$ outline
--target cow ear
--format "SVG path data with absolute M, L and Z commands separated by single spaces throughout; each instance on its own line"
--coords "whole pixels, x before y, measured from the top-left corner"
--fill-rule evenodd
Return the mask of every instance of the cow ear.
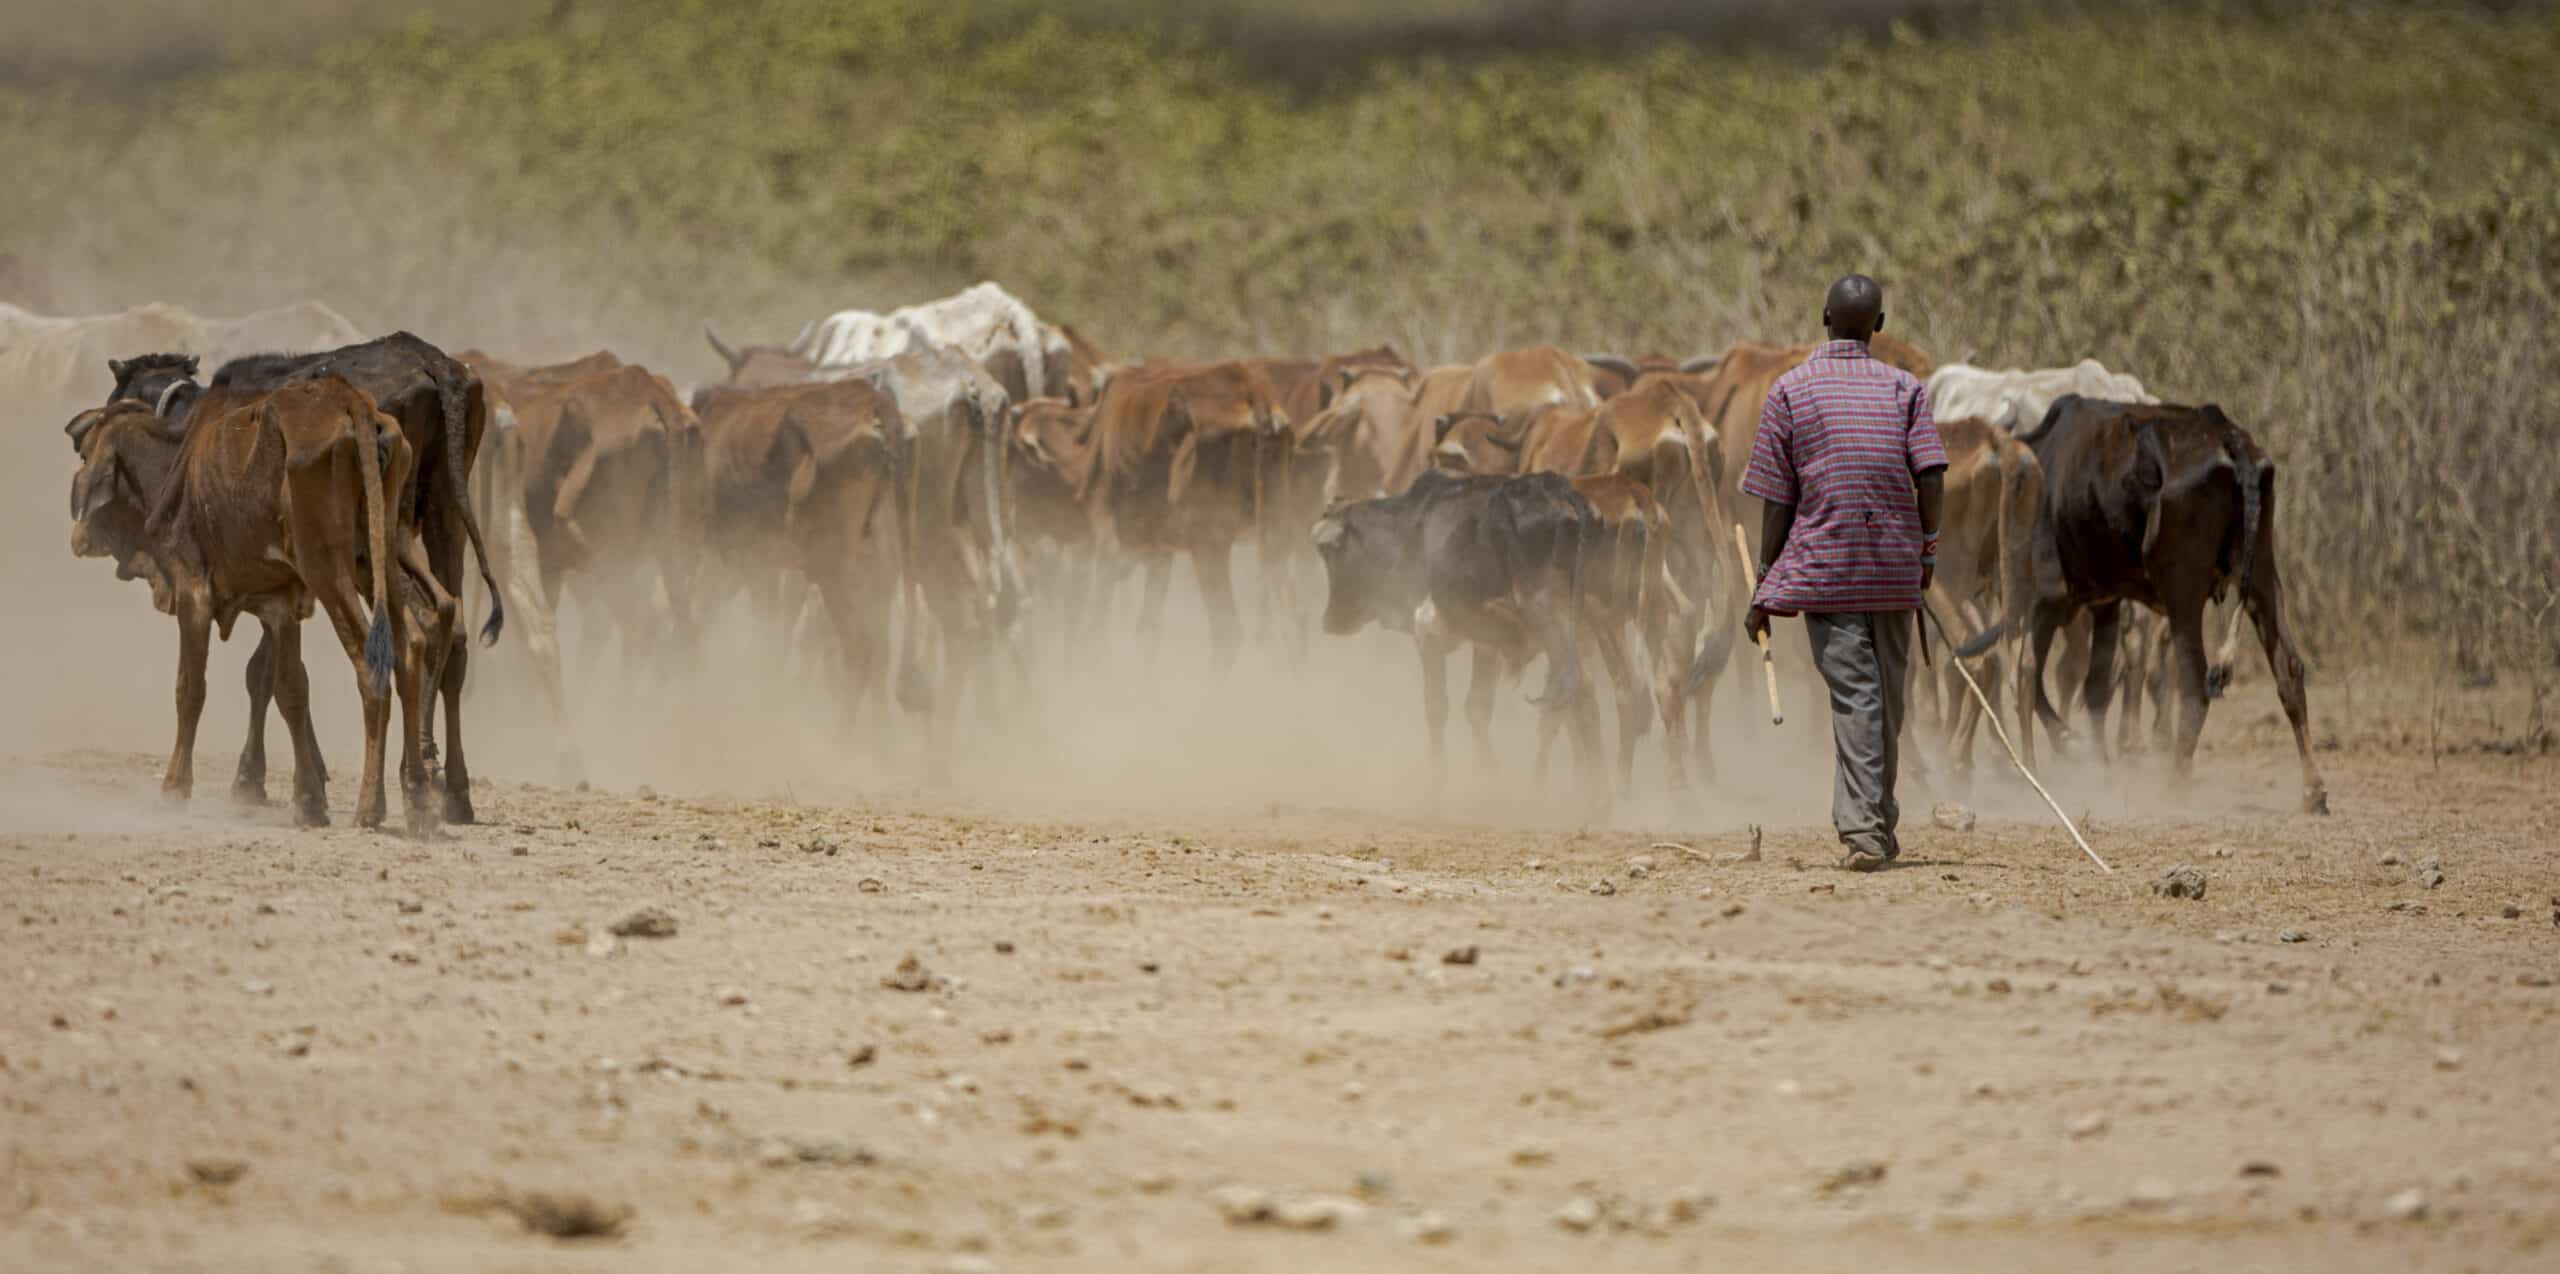
M 1347 366 L 1339 369 L 1340 383 L 1339 390 L 1347 390 L 1357 378 L 1361 369 L 1354 366 Z
M 187 375 L 192 376 L 197 373 L 199 366 L 198 356 L 189 355 L 184 357 L 183 369 Z
M 110 358 L 107 362 L 112 375 L 120 384 L 125 377 L 129 364 L 120 359 Z

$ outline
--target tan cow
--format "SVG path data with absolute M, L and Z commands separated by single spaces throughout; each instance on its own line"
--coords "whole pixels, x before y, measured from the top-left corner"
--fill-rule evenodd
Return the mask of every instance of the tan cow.
M 214 629 L 227 635 L 241 613 L 257 613 L 273 644 L 274 686 L 291 731 L 296 758 L 295 816 L 306 827 L 327 823 L 324 771 L 310 724 L 296 617 L 314 600 L 327 612 L 358 675 L 367 751 L 355 812 L 360 826 L 378 826 L 385 816 L 384 753 L 394 683 L 405 718 L 401 771 L 409 829 L 419 834 L 433 827 L 437 813 L 425 753 L 424 685 L 428 652 L 451 641 L 449 633 L 416 638 L 396 589 L 412 586 L 394 556 L 418 556 L 406 493 L 414 475 L 414 457 L 395 420 L 362 391 L 332 375 L 292 382 L 188 431 L 158 492 L 144 493 L 124 452 L 164 447 L 168 434 L 146 405 L 114 402 L 80 432 L 83 463 L 73 487 L 73 550 L 83 556 L 109 553 L 108 538 L 122 539 L 137 508 L 149 507 L 131 564 L 149 577 L 180 624 L 177 734 L 162 791 L 176 801 L 192 795 L 194 738 L 205 695 L 204 662 Z
M 1585 408 L 1596 406 L 1601 397 L 1596 387 L 1597 369 L 1579 357 L 1553 346 L 1536 346 L 1488 355 L 1475 365 L 1461 409 L 1509 417 L 1546 404 Z
M 1936 422 L 1947 455 L 1938 560 L 1929 602 L 1960 637 L 2005 619 L 2013 626 L 2010 637 L 1983 656 L 1980 681 L 1996 712 L 2005 693 L 2014 696 L 2019 728 L 2013 736 L 2032 765 L 2033 697 L 2025 681 L 2029 662 L 2024 658 L 2027 610 L 2034 598 L 2032 548 L 2036 517 L 2043 497 L 2042 471 L 2033 452 L 1998 424 L 1978 418 Z M 1955 774 L 1970 775 L 1974 736 L 1982 715 L 1949 660 L 1925 688 L 1933 699 L 1943 698 L 1942 718 Z

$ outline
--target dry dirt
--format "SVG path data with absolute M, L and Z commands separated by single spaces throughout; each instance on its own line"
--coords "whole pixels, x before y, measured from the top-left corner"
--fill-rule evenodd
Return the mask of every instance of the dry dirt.
M 2560 1269 L 2558 769 L 2548 760 L 2328 752 L 2336 816 L 2293 814 L 2291 768 L 2261 727 L 2212 761 L 2184 800 L 2087 796 L 2108 878 L 2005 790 L 1977 831 L 1914 830 L 1909 867 L 1869 877 L 1831 870 L 1817 775 L 1771 795 L 1761 861 L 1732 817 L 1675 830 L 1514 830 L 1455 814 L 1243 800 L 1021 800 L 946 786 L 740 798 L 483 783 L 481 824 L 423 843 L 224 808 L 228 760 L 210 729 L 196 806 L 160 809 L 155 756 L 28 751 L 0 766 L 0 1137 L 0 1269 L 846 1270 L 1615 1268 Z M 2148 885 L 2176 863 L 2207 873 L 2203 900 L 2161 899 Z M 614 922 L 655 905 L 673 936 L 613 936 Z

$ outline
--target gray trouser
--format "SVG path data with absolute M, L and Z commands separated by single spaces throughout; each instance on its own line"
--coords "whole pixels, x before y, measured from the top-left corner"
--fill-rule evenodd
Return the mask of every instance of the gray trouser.
M 1912 614 L 1906 611 L 1805 614 L 1813 659 L 1828 686 L 1836 755 L 1833 819 L 1843 845 L 1860 852 L 1896 857 L 1898 744 L 1904 715 Z

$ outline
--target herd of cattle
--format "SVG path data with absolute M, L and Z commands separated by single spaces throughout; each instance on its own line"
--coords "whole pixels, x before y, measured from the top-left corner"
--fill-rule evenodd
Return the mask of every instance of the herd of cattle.
M 679 688 L 717 674 L 696 664 L 705 619 L 739 593 L 819 642 L 846 713 L 910 714 L 945 747 L 965 699 L 984 707 L 1024 678 L 1033 642 L 1107 642 L 1113 589 L 1138 573 L 1137 642 L 1153 655 L 1175 557 L 1187 557 L 1208 613 L 1212 663 L 1223 672 L 1245 640 L 1249 599 L 1259 640 L 1294 658 L 1314 624 L 1340 635 L 1374 624 L 1411 635 L 1420 654 L 1433 765 L 1442 767 L 1447 656 L 1469 649 L 1468 720 L 1486 758 L 1497 688 L 1543 660 L 1539 769 L 1561 729 L 1594 796 L 1629 783 L 1639 742 L 1659 716 L 1673 788 L 1713 777 L 1707 713 L 1747 605 L 1730 528 L 1757 526 L 1737 488 L 1770 384 L 1813 350 L 1747 343 L 1695 360 L 1510 349 L 1468 364 L 1418 368 L 1387 347 L 1328 357 L 1119 362 L 990 283 L 956 296 L 883 314 L 849 310 L 810 324 L 790 344 L 731 346 L 705 327 L 728 377 L 683 396 L 667 378 L 604 353 L 548 367 L 442 350 L 406 332 L 309 353 L 244 355 L 207 369 L 186 346 L 119 350 L 108 400 L 72 418 L 74 553 L 111 558 L 180 624 L 179 730 L 163 789 L 186 796 L 210 634 L 254 614 L 264 631 L 246 674 L 252 712 L 234 795 L 264 800 L 266 707 L 272 699 L 292 736 L 296 817 L 325 823 L 325 767 L 311 725 L 298 624 L 324 609 L 357 672 L 368 742 L 356 818 L 380 823 L 392 701 L 402 710 L 400 777 L 411 829 L 473 818 L 463 724 L 467 611 L 485 610 L 483 642 L 521 627 L 568 765 L 575 766 L 555 617 L 567 589 L 632 660 Z M 1918 349 L 1880 334 L 1875 354 L 1926 379 L 1951 463 L 1933 608 L 1971 636 L 1948 654 L 1991 666 L 1993 700 L 2014 695 L 2021 743 L 2074 737 L 2044 689 L 2056 636 L 2102 752 L 2120 645 L 2134 648 L 2125 740 L 2146 686 L 2183 775 L 2245 614 L 2262 642 L 2301 756 L 2307 809 L 2326 805 L 2308 747 L 2301 666 L 2285 628 L 2274 538 L 2274 471 L 2263 450 L 2217 408 L 2169 406 L 2095 363 L 2028 373 L 1933 365 Z M 1980 712 L 1956 696 L 1936 715 L 1955 767 L 1968 765 Z M 2205 653 L 2205 613 L 2228 594 L 2236 604 L 2218 663 Z M 1615 698 L 1615 760 L 1600 740 L 1593 654 Z M 1240 601 L 1230 566 L 1240 545 L 1257 557 L 1255 596 Z M 1924 703 L 1950 692 L 1951 657 L 1926 681 Z M 1324 603 L 1300 599 L 1320 570 Z

